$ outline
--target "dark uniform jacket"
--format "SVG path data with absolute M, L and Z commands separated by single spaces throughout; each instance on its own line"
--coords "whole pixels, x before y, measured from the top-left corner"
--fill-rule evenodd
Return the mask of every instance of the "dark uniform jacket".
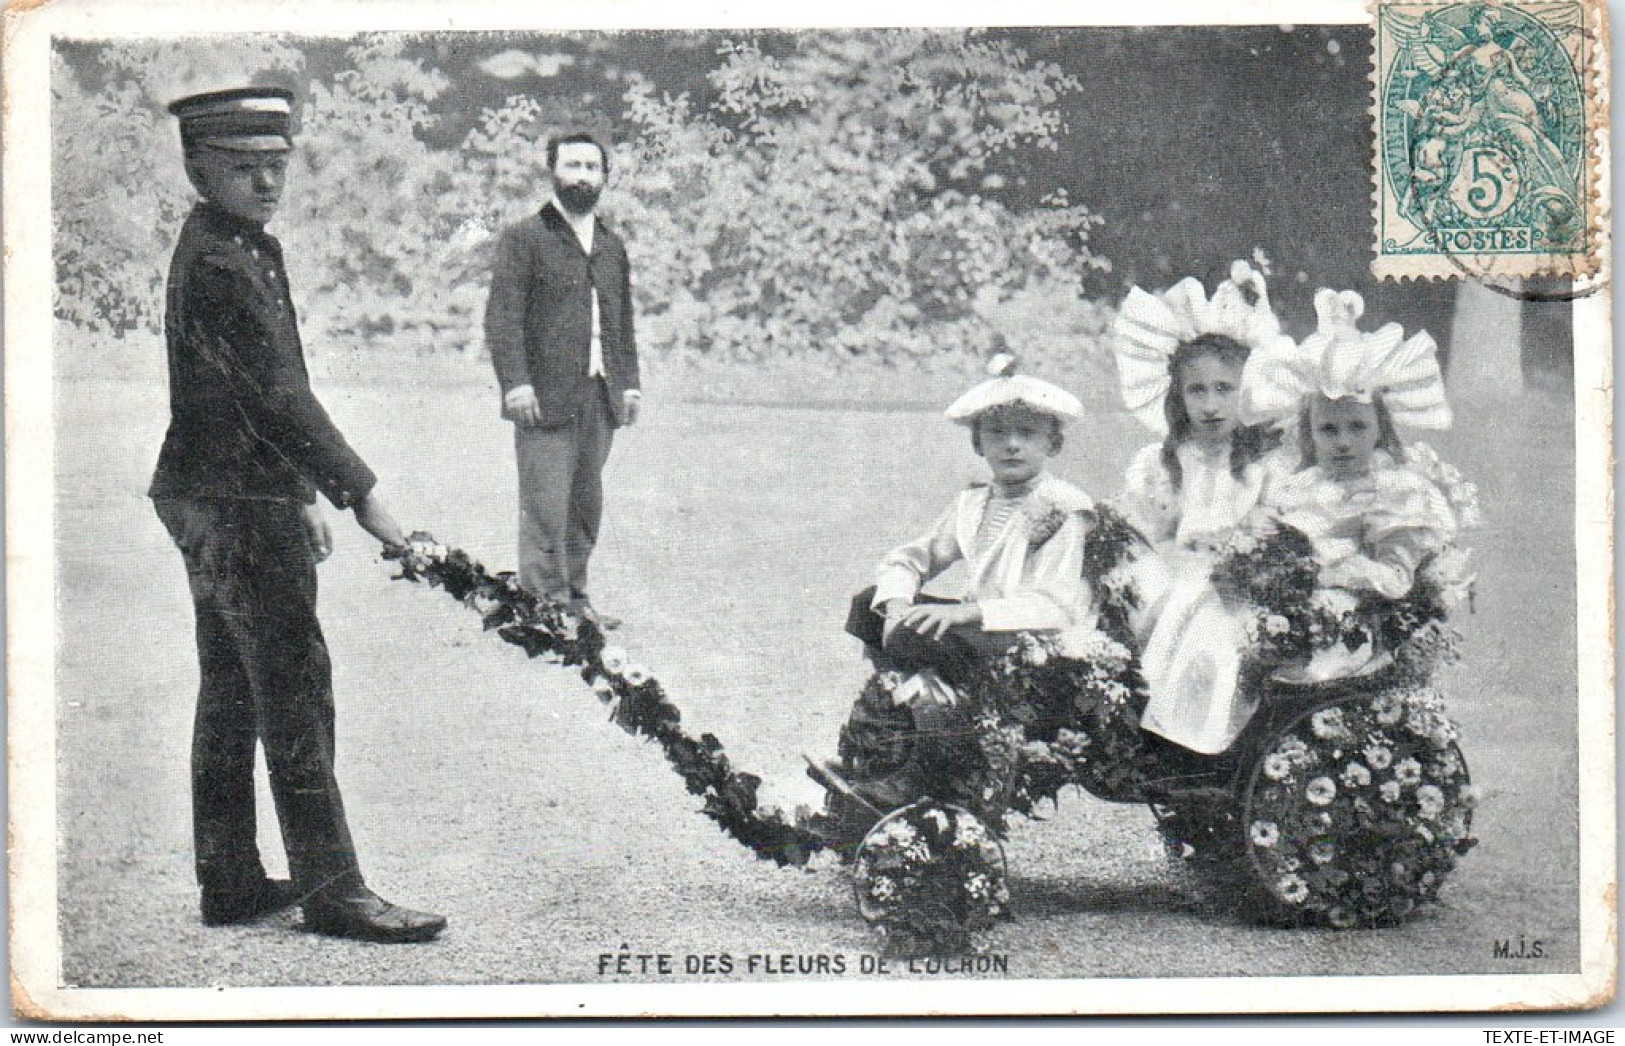
M 310 389 L 279 243 L 258 225 L 235 217 L 205 202 L 196 206 L 183 225 L 169 271 L 165 322 L 169 365 L 171 419 L 149 493 L 154 498 L 229 498 L 312 502 L 317 488 L 341 509 L 353 505 L 373 489 L 375 475 L 346 442 Z
M 639 388 L 639 371 L 634 334 L 629 265 L 624 243 L 601 221 L 596 221 L 590 257 L 561 212 L 551 202 L 534 215 L 506 230 L 498 243 L 485 322 L 486 339 L 503 395 L 519 385 L 532 385 L 540 404 L 543 428 L 559 428 L 573 422 L 590 396 L 601 395 L 596 380 L 588 377 L 592 292 L 597 291 L 605 380 L 616 426 L 625 423 L 624 391 Z

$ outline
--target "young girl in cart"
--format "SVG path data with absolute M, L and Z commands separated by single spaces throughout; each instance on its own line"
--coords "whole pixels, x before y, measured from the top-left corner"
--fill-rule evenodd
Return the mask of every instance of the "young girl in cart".
M 1358 293 L 1322 290 L 1315 296 L 1319 327 L 1295 352 L 1262 359 L 1249 389 L 1250 409 L 1263 414 L 1295 416 L 1303 469 L 1270 486 L 1264 504 L 1270 518 L 1307 536 L 1319 569 L 1316 603 L 1335 620 L 1365 608 L 1390 605 L 1411 595 L 1419 570 L 1453 541 L 1459 528 L 1458 508 L 1436 482 L 1452 471 L 1423 448 L 1406 449 L 1395 427 L 1446 429 L 1452 420 L 1432 337 L 1422 331 L 1407 340 L 1396 323 L 1368 333 L 1356 328 L 1365 306 Z M 1385 654 L 1376 643 L 1349 644 L 1327 643 L 1291 674 L 1307 682 L 1354 675 L 1370 669 Z M 1456 489 L 1471 523 L 1471 488 L 1459 484 Z M 1471 579 L 1449 578 L 1449 587 L 1459 590 Z
M 1292 347 L 1269 303 L 1262 273 L 1240 260 L 1210 299 L 1199 281 L 1187 278 L 1159 295 L 1132 289 L 1113 328 L 1123 401 L 1136 418 L 1164 438 L 1141 449 L 1130 462 L 1117 506 L 1149 543 L 1131 569 L 1137 608 L 1131 619 L 1149 695 L 1140 726 L 1187 749 L 1206 754 L 1220 753 L 1235 739 L 1253 711 L 1250 696 L 1237 693 L 1241 650 L 1246 646 L 1243 616 L 1224 605 L 1207 580 L 1215 551 L 1260 503 L 1269 484 L 1290 470 L 1291 452 L 1279 450 L 1283 435 L 1275 426 L 1242 424 L 1243 389 L 1257 357 L 1287 354 Z

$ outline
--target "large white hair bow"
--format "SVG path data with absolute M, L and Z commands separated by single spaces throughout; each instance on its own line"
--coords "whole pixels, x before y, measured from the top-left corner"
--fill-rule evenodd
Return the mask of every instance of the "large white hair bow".
M 1285 352 L 1294 343 L 1281 332 L 1280 322 L 1270 305 L 1262 273 L 1243 260 L 1232 264 L 1230 276 L 1209 298 L 1201 281 L 1188 277 L 1158 295 L 1133 287 L 1119 310 L 1113 329 L 1122 400 L 1138 420 L 1160 435 L 1168 432 L 1163 403 L 1171 384 L 1170 361 L 1178 346 L 1206 334 L 1224 334 L 1250 349 L 1255 357 L 1262 351 Z
M 1254 417 L 1288 417 L 1298 412 L 1305 397 L 1315 393 L 1333 400 L 1349 398 L 1367 403 L 1379 392 L 1396 424 L 1432 429 L 1447 429 L 1452 421 L 1434 339 L 1424 331 L 1406 339 L 1401 325 L 1389 322 L 1374 332 L 1361 332 L 1356 325 L 1365 308 L 1363 298 L 1355 291 L 1338 292 L 1323 288 L 1316 292 L 1317 330 L 1294 349 L 1261 355 L 1250 381 L 1244 385 L 1244 409 Z

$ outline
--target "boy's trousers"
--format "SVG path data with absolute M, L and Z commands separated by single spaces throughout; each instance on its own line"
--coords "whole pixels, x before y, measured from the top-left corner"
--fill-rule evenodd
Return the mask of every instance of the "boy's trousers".
M 316 616 L 317 584 L 315 562 L 299 504 L 281 501 L 214 499 L 155 499 L 156 511 L 184 555 L 195 611 L 200 680 L 192 747 L 192 781 L 196 871 L 203 889 L 228 891 L 255 886 L 266 876 L 256 842 L 254 775 L 256 739 L 262 743 L 288 863 L 296 888 L 307 896 L 327 887 L 349 888 L 362 882 L 334 770 L 334 711 L 329 654 Z
M 928 667 L 937 669 L 946 681 L 958 689 L 973 685 L 984 664 L 1008 650 L 1019 635 L 1013 632 L 987 632 L 975 625 L 953 626 L 939 639 L 930 638 L 905 627 L 895 627 L 889 636 L 884 636 L 885 616 L 871 606 L 877 588 L 870 586 L 852 598 L 845 631 L 884 654 L 888 664 L 901 670 L 912 671 Z M 960 601 L 927 596 L 916 597 L 916 604 L 954 604 Z

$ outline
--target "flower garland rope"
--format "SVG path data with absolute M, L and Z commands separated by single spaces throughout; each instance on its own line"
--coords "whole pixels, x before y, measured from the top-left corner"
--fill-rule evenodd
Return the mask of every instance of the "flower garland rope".
M 792 818 L 774 807 L 757 805 L 758 776 L 733 769 L 717 737 L 707 732 L 696 739 L 682 729 L 680 711 L 667 697 L 660 683 L 607 643 L 597 623 L 569 612 L 561 603 L 542 600 L 525 591 L 509 571 L 493 575 L 464 552 L 438 544 L 430 533 L 413 532 L 405 546 L 385 549 L 384 557 L 401 565 L 395 579 L 428 583 L 482 614 L 484 627 L 536 657 L 579 668 L 583 679 L 611 710 L 610 719 L 629 734 L 655 741 L 690 793 L 704 798 L 702 812 L 725 832 L 762 858 L 784 866 L 804 866 L 814 852 L 827 846 L 824 837 L 810 827 L 812 814 L 801 810 Z

